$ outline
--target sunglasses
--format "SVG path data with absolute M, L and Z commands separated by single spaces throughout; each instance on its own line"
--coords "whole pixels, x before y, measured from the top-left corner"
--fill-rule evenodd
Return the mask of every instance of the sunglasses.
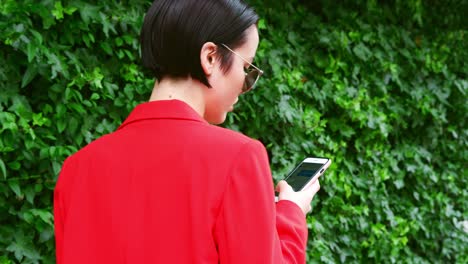
M 229 51 L 233 53 L 251 66 L 253 68 L 247 69 L 246 68 L 245 77 L 244 84 L 242 89 L 242 93 L 245 93 L 253 89 L 256 83 L 260 77 L 263 73 L 264 72 L 250 62 L 249 62 L 239 54 L 238 53 L 234 51 L 226 45 L 224 44 L 220 44 L 225 48 L 229 50 Z

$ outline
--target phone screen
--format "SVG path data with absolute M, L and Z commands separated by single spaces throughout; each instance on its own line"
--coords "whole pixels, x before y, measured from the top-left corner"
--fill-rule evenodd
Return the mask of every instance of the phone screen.
M 302 163 L 285 179 L 288 183 L 293 189 L 295 191 L 300 191 L 308 182 L 313 176 L 317 174 L 318 170 L 325 164 L 313 163 Z

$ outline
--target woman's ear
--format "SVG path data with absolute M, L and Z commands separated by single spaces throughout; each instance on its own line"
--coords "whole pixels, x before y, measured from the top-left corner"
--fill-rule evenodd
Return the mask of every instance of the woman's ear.
M 206 76 L 208 76 L 212 74 L 214 69 L 217 62 L 217 45 L 212 42 L 206 42 L 202 47 L 200 53 L 200 58 L 201 66 Z

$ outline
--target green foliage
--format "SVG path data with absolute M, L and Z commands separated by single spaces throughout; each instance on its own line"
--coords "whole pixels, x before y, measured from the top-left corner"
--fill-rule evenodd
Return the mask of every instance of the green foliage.
M 420 263 L 466 263 L 468 235 L 460 225 L 467 217 L 467 107 L 468 46 L 466 39 L 466 28 L 457 27 L 456 22 L 449 30 L 427 23 L 434 21 L 431 9 L 420 1 L 400 1 L 391 5 L 373 1 L 314 1 L 301 5 L 271 1 L 263 9 L 265 1 L 254 1 L 263 18 L 258 63 L 266 71 L 257 91 L 241 100 L 242 108 L 231 118 L 236 128 L 269 144 L 273 170 L 278 180 L 302 158 L 307 155 L 332 157 L 334 163 L 321 181 L 322 189 L 314 200 L 314 211 L 310 217 L 309 262 L 332 263 L 393 263 L 397 262 Z M 453 17 L 458 18 L 459 12 L 453 8 Z
M 4 60 L 0 69 L 0 224 L 0 255 L 6 256 L 0 263 L 50 263 L 54 262 L 53 218 L 52 211 L 52 193 L 58 173 L 65 158 L 92 140 L 115 129 L 137 103 L 147 99 L 151 86 L 150 80 L 146 80 L 138 67 L 138 35 L 142 21 L 142 16 L 149 6 L 148 1 L 132 1 L 132 6 L 105 0 L 98 4 L 82 1 L 6 1 L 1 2 L 0 41 L 0 55 Z
M 308 259 L 310 263 L 466 263 L 468 236 L 461 223 L 467 220 L 467 128 L 468 50 L 460 4 L 448 4 L 431 9 L 432 1 L 326 1 L 281 1 L 251 0 L 262 18 L 259 24 L 261 40 L 255 63 L 266 71 L 256 90 L 242 97 L 239 108 L 229 116 L 226 126 L 262 140 L 267 146 L 275 179 L 280 179 L 300 160 L 307 155 L 332 157 L 334 163 L 321 182 L 322 189 L 314 200 L 314 210 L 308 221 L 310 230 Z M 0 6 L 0 117 L 0 263 L 54 263 L 52 192 L 64 158 L 98 137 L 115 130 L 135 105 L 148 99 L 153 84 L 151 79 L 144 76 L 139 63 L 138 37 L 143 15 L 151 1 L 102 1 L 94 3 L 77 0 L 65 1 L 3 0 Z

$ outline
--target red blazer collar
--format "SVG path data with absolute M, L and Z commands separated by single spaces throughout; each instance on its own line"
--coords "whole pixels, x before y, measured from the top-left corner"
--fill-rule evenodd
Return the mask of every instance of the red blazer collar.
M 178 100 L 162 100 L 160 101 L 154 101 L 140 104 L 135 107 L 126 120 L 122 123 L 118 129 L 121 129 L 131 123 L 137 122 L 142 120 L 157 119 L 170 119 L 189 120 L 207 123 L 197 112 L 186 103 L 182 101 Z

